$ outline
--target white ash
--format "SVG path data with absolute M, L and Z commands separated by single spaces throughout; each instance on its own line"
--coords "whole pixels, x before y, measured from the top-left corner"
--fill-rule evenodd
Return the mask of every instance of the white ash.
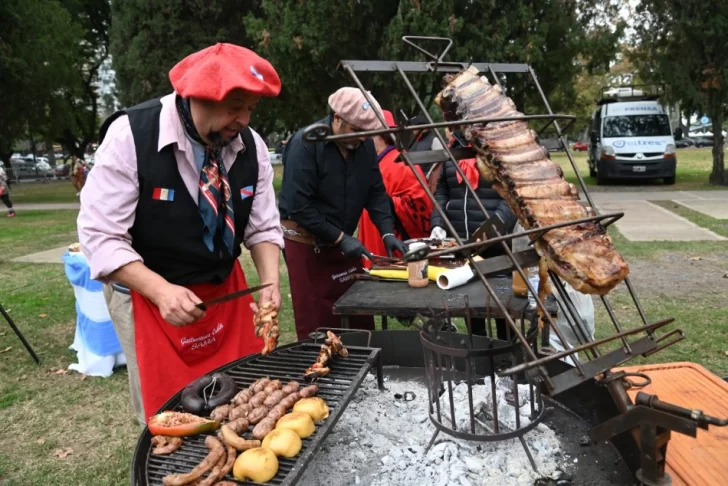
M 456 485 L 531 486 L 538 478 L 559 476 L 558 469 L 568 468 L 555 433 L 543 423 L 524 435 L 539 471 L 534 471 L 519 440 L 481 442 L 460 440 L 441 432 L 434 444 L 425 455 L 425 450 L 435 430 L 429 418 L 427 388 L 416 381 L 386 381 L 386 391 L 379 391 L 374 376 L 369 375 L 342 415 L 339 421 L 313 458 L 300 482 L 306 484 L 390 486 L 395 485 Z M 492 426 L 491 386 L 489 380 L 473 387 L 474 407 L 488 426 Z M 513 388 L 504 381 L 496 380 L 496 393 L 499 399 L 498 414 L 499 422 L 510 428 L 515 428 L 515 408 L 505 401 L 505 394 Z M 466 384 L 460 384 L 454 390 L 455 417 L 460 431 L 470 427 Z M 519 388 L 521 427 L 529 422 L 530 409 L 528 387 L 522 384 Z M 413 391 L 415 399 L 407 402 L 395 399 L 395 394 L 403 395 Z M 449 401 L 444 393 L 441 411 L 449 417 Z M 476 433 L 485 430 L 476 425 Z

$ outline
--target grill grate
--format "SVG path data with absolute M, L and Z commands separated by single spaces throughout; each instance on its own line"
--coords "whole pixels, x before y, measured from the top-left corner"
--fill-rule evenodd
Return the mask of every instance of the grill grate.
M 323 423 L 317 426 L 314 434 L 303 440 L 302 450 L 294 459 L 279 458 L 279 470 L 276 476 L 266 484 L 277 485 L 290 485 L 295 483 L 301 475 L 315 452 L 339 419 L 343 411 L 371 368 L 376 366 L 380 387 L 382 383 L 380 350 L 375 348 L 348 346 L 349 358 L 338 357 L 330 362 L 330 374 L 315 381 L 319 388 L 318 396 L 326 401 L 331 413 Z M 245 388 L 259 378 L 265 376 L 285 382 L 295 380 L 304 385 L 303 373 L 316 359 L 322 344 L 305 341 L 280 347 L 268 356 L 252 355 L 224 366 L 217 371 L 224 371 L 234 378 L 239 390 Z M 146 427 L 137 444 L 132 463 L 132 485 L 147 486 L 162 485 L 162 478 L 169 474 L 188 473 L 209 453 L 204 444 L 205 435 L 201 435 L 185 438 L 183 446 L 169 456 L 151 456 L 151 435 Z M 180 410 L 180 391 L 159 410 Z M 238 481 L 242 485 L 252 485 L 257 483 Z M 224 479 L 234 480 L 231 474 Z

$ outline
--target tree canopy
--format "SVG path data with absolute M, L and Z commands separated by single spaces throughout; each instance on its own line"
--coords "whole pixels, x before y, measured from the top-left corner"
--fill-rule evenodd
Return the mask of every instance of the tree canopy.
M 642 74 L 645 79 L 658 82 L 664 82 L 669 86 L 673 98 L 693 108 L 703 107 L 712 120 L 713 130 L 713 168 L 709 179 L 712 184 L 728 185 L 728 174 L 725 169 L 722 127 L 725 116 L 725 106 L 728 99 L 728 89 L 726 85 L 728 70 L 728 3 L 720 0 L 642 0 L 636 10 L 636 32 L 634 57 L 642 67 Z

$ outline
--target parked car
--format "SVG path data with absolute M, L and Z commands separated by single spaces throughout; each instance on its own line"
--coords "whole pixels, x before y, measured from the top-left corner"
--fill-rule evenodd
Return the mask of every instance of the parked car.
M 64 177 L 69 176 L 70 170 L 70 164 L 62 163 L 58 163 L 56 164 L 55 173 L 56 177 Z
M 685 137 L 681 138 L 683 139 L 677 140 L 675 142 L 676 148 L 683 148 L 694 147 L 695 145 L 695 141 L 689 138 Z
M 711 137 L 694 137 L 693 140 L 695 144 L 696 147 L 712 147 L 713 145 L 713 138 Z
M 573 150 L 576 151 L 586 151 L 588 150 L 588 146 L 587 142 L 579 141 L 573 144 Z
M 546 139 L 541 139 L 539 143 L 549 151 L 547 152 L 555 152 L 563 150 L 561 143 L 558 138 L 548 138 Z

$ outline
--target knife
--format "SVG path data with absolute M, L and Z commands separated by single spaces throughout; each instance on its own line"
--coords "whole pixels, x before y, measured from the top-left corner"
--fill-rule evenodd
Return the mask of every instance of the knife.
M 208 306 L 219 304 L 227 301 L 251 294 L 272 285 L 271 283 L 268 283 L 245 289 L 238 291 L 197 304 L 196 303 L 196 308 L 206 311 Z

